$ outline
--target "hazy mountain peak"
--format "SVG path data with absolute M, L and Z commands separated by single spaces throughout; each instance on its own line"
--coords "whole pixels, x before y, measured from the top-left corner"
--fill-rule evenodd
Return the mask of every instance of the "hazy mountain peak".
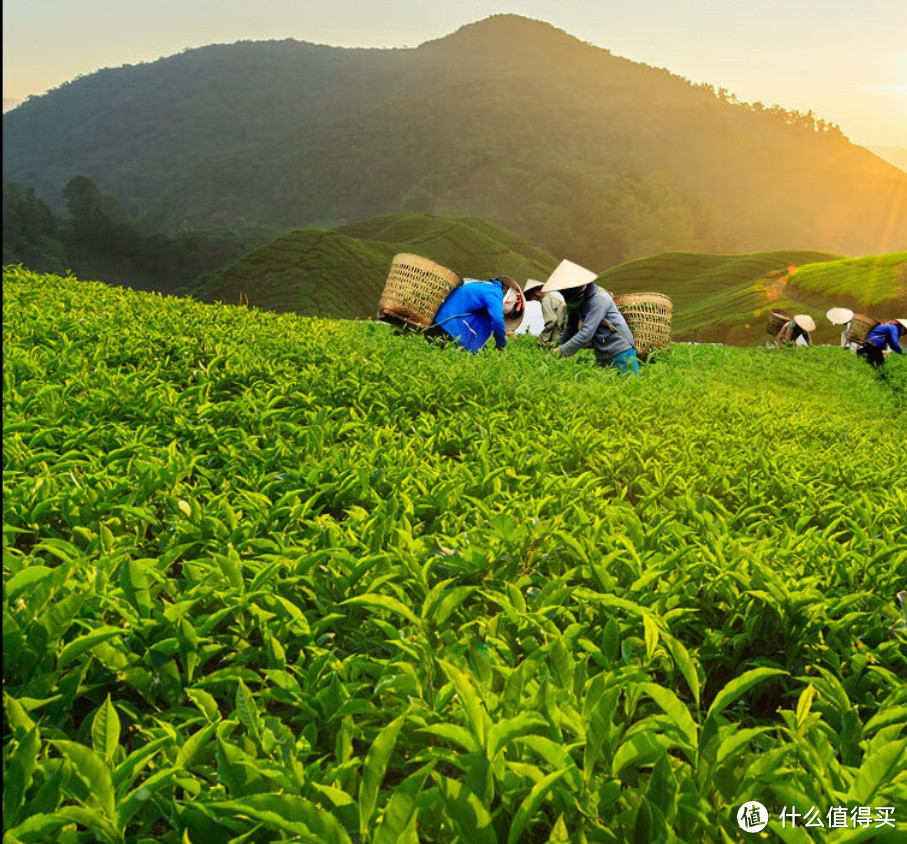
M 511 53 L 515 51 L 526 54 L 538 51 L 573 49 L 584 43 L 575 37 L 549 23 L 515 14 L 498 14 L 463 26 L 452 33 L 434 41 L 426 42 L 423 47 L 432 45 L 436 46 L 453 47 L 459 50 L 485 50 Z

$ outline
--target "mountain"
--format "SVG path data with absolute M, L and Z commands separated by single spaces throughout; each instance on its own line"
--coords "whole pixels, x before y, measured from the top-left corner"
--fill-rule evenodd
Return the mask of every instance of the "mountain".
M 21 182 L 59 206 L 62 188 L 73 175 L 86 174 L 127 208 L 158 227 L 238 228 L 255 223 L 285 227 L 333 226 L 386 213 L 417 211 L 480 216 L 529 238 L 552 253 L 595 266 L 612 266 L 640 256 L 679 250 L 730 252 L 800 248 L 847 255 L 881 254 L 907 245 L 907 174 L 845 139 L 836 127 L 807 114 L 734 102 L 732 97 L 658 69 L 614 56 L 544 23 L 500 14 L 413 49 L 344 49 L 288 40 L 208 46 L 142 65 L 98 71 L 24 103 L 4 117 L 3 180 Z
M 556 267 L 557 259 L 522 238 L 479 219 L 468 217 L 437 217 L 425 214 L 382 216 L 337 229 L 304 229 L 293 231 L 266 244 L 209 275 L 188 291 L 198 299 L 236 304 L 240 302 L 270 310 L 295 312 L 302 315 L 338 318 L 374 318 L 393 256 L 401 251 L 430 257 L 465 277 L 486 278 L 509 274 L 523 283 L 528 276 L 545 277 Z

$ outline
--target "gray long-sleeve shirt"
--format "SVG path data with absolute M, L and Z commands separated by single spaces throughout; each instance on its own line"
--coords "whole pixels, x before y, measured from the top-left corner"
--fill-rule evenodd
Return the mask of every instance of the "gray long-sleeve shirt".
M 628 325 L 609 294 L 594 283 L 590 283 L 585 290 L 583 298 L 578 308 L 568 312 L 566 327 L 560 339 L 560 352 L 567 358 L 586 346 L 591 345 L 600 364 L 608 364 L 614 357 L 635 346 L 635 341 Z

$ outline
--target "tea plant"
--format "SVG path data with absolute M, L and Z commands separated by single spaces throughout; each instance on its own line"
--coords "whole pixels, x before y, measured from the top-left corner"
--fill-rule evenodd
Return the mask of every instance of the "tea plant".
M 635 380 L 595 367 L 589 357 L 555 361 L 527 338 L 474 357 L 369 323 L 329 321 L 167 298 L 7 268 L 4 277 L 4 842 L 501 842 L 742 841 L 735 811 L 755 799 L 774 813 L 767 831 L 789 842 L 816 840 L 777 820 L 781 808 L 896 806 L 897 829 L 824 829 L 826 841 L 899 840 L 907 826 L 906 610 L 896 597 L 907 581 L 904 361 L 892 355 L 883 377 L 841 349 L 776 350 L 678 346 Z

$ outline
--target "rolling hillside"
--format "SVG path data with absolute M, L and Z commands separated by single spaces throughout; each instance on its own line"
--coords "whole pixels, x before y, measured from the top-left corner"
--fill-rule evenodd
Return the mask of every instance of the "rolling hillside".
M 476 218 L 417 214 L 382 216 L 337 229 L 303 229 L 289 233 L 258 248 L 205 279 L 189 292 L 201 299 L 235 304 L 241 302 L 276 311 L 293 311 L 299 314 L 340 318 L 374 318 L 393 255 L 401 251 L 427 256 L 466 277 L 484 278 L 507 274 L 524 283 L 527 276 L 546 277 L 557 264 L 556 258 L 514 234 Z
M 560 260 L 509 231 L 472 217 L 411 214 L 381 216 L 335 229 L 301 229 L 275 239 L 206 278 L 188 292 L 205 301 L 244 302 L 274 311 L 292 311 L 303 315 L 361 319 L 374 317 L 393 254 L 411 252 L 431 258 L 466 276 L 484 278 L 507 273 L 523 284 L 528 277 L 545 278 Z M 770 307 L 813 314 L 817 324 L 814 342 L 836 342 L 839 332 L 824 319 L 828 308 L 841 305 L 883 320 L 907 313 L 907 252 L 851 259 L 827 253 L 793 250 L 729 255 L 672 252 L 630 262 L 602 272 L 596 282 L 614 293 L 654 291 L 670 296 L 674 306 L 672 326 L 674 339 L 750 345 L 765 342 L 764 327 Z
M 4 116 L 3 178 L 23 183 L 57 206 L 66 181 L 80 172 L 157 227 L 334 226 L 375 215 L 417 210 L 480 216 L 526 236 L 554 254 L 570 254 L 585 264 L 605 267 L 664 251 L 738 252 L 799 248 L 849 255 L 881 254 L 907 245 L 907 174 L 846 139 L 821 119 L 759 104 L 747 105 L 657 68 L 628 61 L 538 21 L 502 14 L 411 50 L 342 49 L 291 41 L 213 45 L 149 63 L 96 72 L 24 103 Z
M 672 327 L 675 338 L 746 345 L 762 343 L 769 309 L 776 308 L 813 315 L 817 325 L 812 342 L 836 343 L 841 332 L 827 321 L 825 314 L 830 307 L 842 306 L 884 321 L 907 314 L 907 252 L 851 259 L 829 254 L 795 251 L 733 255 L 712 255 L 689 253 L 671 253 L 631 262 L 602 273 L 596 282 L 615 293 L 651 290 L 671 296 L 674 304 Z

